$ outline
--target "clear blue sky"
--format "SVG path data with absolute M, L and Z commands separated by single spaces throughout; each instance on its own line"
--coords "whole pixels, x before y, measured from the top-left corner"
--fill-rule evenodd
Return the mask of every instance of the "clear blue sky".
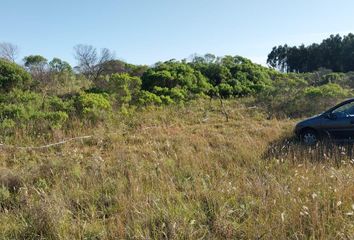
M 4 41 L 14 43 L 20 47 L 21 58 L 26 55 L 33 54 L 40 54 L 49 59 L 59 57 L 74 64 L 73 51 L 73 46 L 80 43 L 93 45 L 99 48 L 105 47 L 115 51 L 116 57 L 135 64 L 151 64 L 160 60 L 179 59 L 186 58 L 193 54 L 213 53 L 220 56 L 225 55 L 242 55 L 260 63 L 264 63 L 268 54 L 273 46 L 286 43 L 295 44 L 318 42 L 332 33 L 345 34 L 349 32 L 354 32 L 354 0 L 298 0 L 294 1 L 274 0 L 132 0 L 64 0 L 57 1 L 45 0 L 0 0 L 0 42 Z

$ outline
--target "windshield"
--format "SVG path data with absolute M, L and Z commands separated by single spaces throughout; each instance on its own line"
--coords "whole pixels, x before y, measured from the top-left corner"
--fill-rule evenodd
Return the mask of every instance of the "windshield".
M 332 111 L 332 113 L 338 116 L 354 116 L 354 101 L 353 101 L 339 107 Z

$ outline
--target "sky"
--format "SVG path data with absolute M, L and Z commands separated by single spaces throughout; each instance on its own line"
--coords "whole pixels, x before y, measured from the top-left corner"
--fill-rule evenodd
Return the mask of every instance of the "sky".
M 115 52 L 116 57 L 129 63 L 150 65 L 158 61 L 187 58 L 194 54 L 212 53 L 218 56 L 229 55 L 241 55 L 261 64 L 265 64 L 268 54 L 274 46 L 286 43 L 290 45 L 310 44 L 314 42 L 320 42 L 331 34 L 346 34 L 354 31 L 354 0 L 298 0 L 294 1 L 274 0 L 62 0 L 58 1 L 48 0 L 0 0 L 0 42 L 10 42 L 17 45 L 20 50 L 19 60 L 28 55 L 39 54 L 50 60 L 54 57 L 58 57 L 74 65 L 73 48 L 76 44 L 89 44 L 99 48 L 108 48 Z

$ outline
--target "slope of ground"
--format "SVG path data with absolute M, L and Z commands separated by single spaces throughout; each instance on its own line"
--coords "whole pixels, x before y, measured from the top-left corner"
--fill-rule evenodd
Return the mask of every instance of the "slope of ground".
M 75 131 L 55 132 L 52 142 L 75 136 L 92 135 L 93 138 L 41 150 L 23 150 L 0 147 L 0 181 L 3 186 L 0 190 L 0 239 L 287 239 L 350 239 L 354 237 L 354 170 L 350 160 L 345 158 L 339 164 L 324 156 L 322 161 L 310 161 L 305 153 L 291 159 L 277 155 L 264 157 L 272 143 L 290 133 L 294 122 L 289 120 L 267 120 L 260 109 L 247 108 L 238 101 L 228 101 L 223 108 L 219 102 L 193 102 L 186 106 L 178 106 L 140 111 L 128 117 L 120 117 L 108 124 L 92 127 L 79 124 Z M 35 145 L 48 144 L 40 136 L 33 140 L 22 133 L 7 141 L 21 145 Z

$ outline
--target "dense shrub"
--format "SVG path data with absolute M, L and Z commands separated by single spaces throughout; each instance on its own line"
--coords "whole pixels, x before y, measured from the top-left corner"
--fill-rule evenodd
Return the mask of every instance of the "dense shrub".
M 33 129 L 39 128 L 43 129 L 44 128 L 60 128 L 66 123 L 69 118 L 69 113 L 73 112 L 73 101 L 64 101 L 57 97 L 48 97 L 46 98 L 37 93 L 29 91 L 24 91 L 15 89 L 8 93 L 0 94 L 0 114 L 1 128 L 8 128 L 10 129 L 14 127 L 21 128 L 22 125 L 32 125 Z
M 161 105 L 162 103 L 162 101 L 160 97 L 155 94 L 148 91 L 141 90 L 138 101 L 139 104 L 144 106 L 151 105 Z
M 296 117 L 309 116 L 325 110 L 334 104 L 346 98 L 351 96 L 351 92 L 348 90 L 335 83 L 328 83 L 317 86 L 309 86 L 309 82 L 304 79 L 302 75 L 296 74 L 283 74 L 273 82 L 272 86 L 256 96 L 257 101 L 270 115 L 292 117 Z
M 55 128 L 59 128 L 67 121 L 69 117 L 67 113 L 66 112 L 58 111 L 56 112 L 49 112 L 45 113 L 43 117 L 48 121 L 50 122 L 51 126 Z
M 314 98 L 325 98 L 340 97 L 344 97 L 348 96 L 348 91 L 344 89 L 340 86 L 337 84 L 333 83 L 329 83 L 318 87 L 309 87 L 305 89 L 304 93 L 305 97 Z
M 351 96 L 350 89 L 354 88 L 354 73 L 337 73 L 324 69 L 311 73 L 299 74 L 295 73 L 283 74 L 254 63 L 247 59 L 239 56 L 227 56 L 218 58 L 210 54 L 200 57 L 196 57 L 191 60 L 160 62 L 149 68 L 145 66 L 133 66 L 120 61 L 111 61 L 104 65 L 103 71 L 94 84 L 82 74 L 78 74 L 72 70 L 69 64 L 59 59 L 53 59 L 47 67 L 42 67 L 45 61 L 41 58 L 27 58 L 27 67 L 34 77 L 39 75 L 42 79 L 35 79 L 37 83 L 31 85 L 31 77 L 24 69 L 15 64 L 0 59 L 0 84 L 2 91 L 0 95 L 0 117 L 2 130 L 16 125 L 27 124 L 35 125 L 41 121 L 49 128 L 57 128 L 62 126 L 71 119 L 78 118 L 88 119 L 94 122 L 105 119 L 110 113 L 113 107 L 119 108 L 121 112 L 126 112 L 135 105 L 139 106 L 179 104 L 204 96 L 230 98 L 252 96 L 256 103 L 271 115 L 291 117 L 296 117 L 313 114 L 344 98 Z M 33 69 L 39 70 L 40 75 L 33 74 Z M 27 91 L 30 86 L 32 91 Z
M 264 67 L 253 63 L 248 59 L 238 56 L 233 57 L 231 56 L 226 56 L 222 58 L 211 58 L 208 54 L 204 57 L 195 57 L 190 64 L 192 67 L 199 71 L 208 78 L 208 82 L 214 86 L 216 91 L 210 91 L 209 94 L 216 94 L 226 98 L 233 96 L 245 96 L 259 93 L 268 87 L 272 85 L 272 79 L 277 75 L 276 71 Z
M 172 103 L 177 103 L 185 101 L 188 97 L 188 92 L 186 89 L 178 88 L 177 87 L 169 89 L 170 88 L 165 88 L 157 87 L 158 86 L 154 87 L 153 92 L 154 93 L 162 99 L 164 99 L 167 101 L 163 101 L 167 104 Z
M 74 104 L 74 99 L 71 98 L 71 99 L 64 100 L 56 96 L 54 96 L 49 98 L 47 103 L 50 110 L 55 111 L 59 111 L 69 113 L 67 114 L 73 113 L 75 109 Z
M 221 83 L 221 84 L 217 86 L 217 90 L 220 96 L 224 98 L 227 98 L 233 95 L 234 90 L 233 87 L 226 83 Z
M 140 78 L 131 76 L 130 75 L 126 73 L 121 73 L 123 74 L 112 74 L 109 78 L 109 86 L 110 86 L 109 90 L 115 97 L 118 103 L 121 104 L 133 102 L 136 102 L 139 94 L 139 92 L 141 89 L 141 85 L 142 83 Z
M 8 92 L 15 88 L 25 89 L 29 89 L 32 81 L 30 74 L 26 72 L 23 68 L 16 64 L 2 59 L 0 57 L 0 91 L 4 92 Z
M 82 93 L 77 99 L 76 105 L 80 115 L 85 118 L 91 121 L 96 122 L 100 120 L 103 120 L 111 110 L 112 109 L 108 94 L 85 93 L 84 93 Z
M 153 91 L 155 87 L 168 88 L 168 89 L 177 88 L 181 88 L 193 93 L 197 93 L 208 92 L 211 86 L 206 77 L 201 74 L 201 73 L 185 63 L 174 61 L 167 61 L 169 62 L 155 64 L 157 65 L 152 68 L 148 69 L 142 77 L 142 87 L 144 90 Z

